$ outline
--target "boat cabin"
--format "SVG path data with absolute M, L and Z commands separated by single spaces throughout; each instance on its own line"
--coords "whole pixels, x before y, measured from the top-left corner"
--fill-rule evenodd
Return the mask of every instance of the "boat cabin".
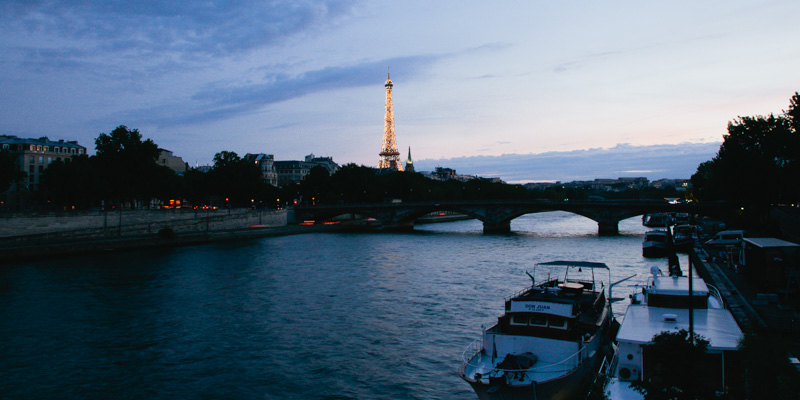
M 584 263 L 575 267 L 571 275 L 568 269 L 561 275 L 546 274 L 542 276 L 543 281 L 505 299 L 505 313 L 498 318 L 498 323 L 490 331 L 503 334 L 547 337 L 557 339 L 575 340 L 588 332 L 596 331 L 597 327 L 605 318 L 606 298 L 604 294 L 605 287 L 603 281 L 595 282 L 594 268 L 607 268 L 604 264 Z M 538 269 L 544 264 L 538 264 Z
M 632 304 L 645 303 L 652 307 L 675 308 L 686 308 L 703 309 L 708 308 L 709 297 L 713 294 L 709 287 L 702 278 L 693 277 L 691 281 L 692 285 L 691 292 L 691 296 L 689 290 L 690 282 L 688 277 L 678 276 L 651 276 L 648 280 L 647 284 L 642 290 L 642 295 L 636 295 L 632 296 Z M 715 291 L 714 298 L 721 306 L 721 299 Z

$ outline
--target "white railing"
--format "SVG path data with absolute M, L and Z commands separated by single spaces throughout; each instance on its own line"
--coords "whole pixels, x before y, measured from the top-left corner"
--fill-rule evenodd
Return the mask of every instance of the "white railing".
M 508 372 L 512 373 L 519 372 L 539 372 L 543 373 L 548 372 L 569 372 L 579 368 L 582 360 L 588 358 L 589 351 L 589 347 L 584 347 L 562 360 L 556 363 L 551 363 L 538 367 L 533 367 L 526 369 L 507 369 L 497 368 L 493 366 L 491 370 L 505 373 Z M 462 354 L 462 364 L 459 371 L 462 376 L 467 366 L 477 368 L 481 366 L 469 362 L 475 355 L 483 351 L 482 339 L 477 339 L 466 348 Z
M 466 348 L 462 354 L 462 364 L 459 369 L 460 375 L 464 375 L 465 368 L 469 365 L 469 361 L 474 358 L 474 356 L 483 351 L 483 347 L 482 338 L 480 338 L 475 340 Z

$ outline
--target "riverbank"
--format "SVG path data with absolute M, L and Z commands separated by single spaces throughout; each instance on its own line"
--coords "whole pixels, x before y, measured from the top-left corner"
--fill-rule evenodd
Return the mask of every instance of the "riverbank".
M 312 226 L 287 225 L 275 227 L 255 227 L 220 230 L 198 233 L 186 233 L 170 235 L 161 234 L 90 239 L 83 238 L 71 239 L 45 243 L 31 242 L 8 248 L 4 248 L 0 254 L 0 263 L 32 260 L 75 255 L 110 252 L 159 247 L 170 247 L 203 244 L 215 242 L 235 240 L 244 240 L 263 237 L 291 235 L 334 230 L 339 227 L 320 225 Z
M 9 262 L 92 253 L 96 253 L 154 247 L 163 247 L 199 244 L 220 241 L 314 232 L 330 228 L 326 226 L 300 226 L 291 224 L 294 215 L 288 210 L 242 210 L 213 211 L 145 210 L 114 212 L 53 213 L 4 217 L 0 229 L 0 262 Z

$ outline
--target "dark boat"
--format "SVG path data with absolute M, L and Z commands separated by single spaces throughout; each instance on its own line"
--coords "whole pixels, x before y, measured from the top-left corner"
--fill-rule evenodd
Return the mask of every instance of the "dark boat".
M 642 246 L 642 255 L 648 258 L 665 257 L 668 253 L 671 238 L 668 232 L 663 230 L 655 230 L 653 231 L 649 231 L 645 233 Z

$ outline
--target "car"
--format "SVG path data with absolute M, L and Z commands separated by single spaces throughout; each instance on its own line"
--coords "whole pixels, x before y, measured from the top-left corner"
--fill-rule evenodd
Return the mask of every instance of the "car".
M 728 246 L 733 246 L 740 245 L 747 233 L 743 230 L 726 230 L 719 232 L 709 240 L 705 244 L 709 246 L 721 247 Z

